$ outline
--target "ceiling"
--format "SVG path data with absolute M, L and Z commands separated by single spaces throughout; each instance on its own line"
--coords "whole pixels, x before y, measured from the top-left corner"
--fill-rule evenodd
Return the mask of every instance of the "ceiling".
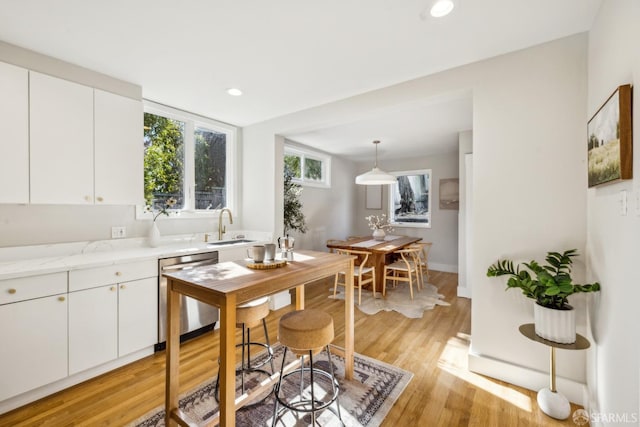
M 301 0 L 110 0 L 0 0 L 0 40 L 26 48 L 141 85 L 144 98 L 240 126 L 245 126 L 519 49 L 589 30 L 602 0 L 456 0 L 456 9 L 446 18 L 434 19 L 427 12 L 433 0 L 327 0 L 316 2 Z M 362 147 L 362 141 L 380 140 L 393 146 L 397 156 L 418 145 L 430 146 L 432 151 L 447 151 L 459 130 L 471 129 L 471 96 L 441 101 L 440 105 L 431 104 L 398 109 L 380 116 L 306 133 L 287 136 L 300 142 L 355 159 L 372 146 Z M 240 88 L 245 94 L 233 98 L 225 92 L 230 86 Z

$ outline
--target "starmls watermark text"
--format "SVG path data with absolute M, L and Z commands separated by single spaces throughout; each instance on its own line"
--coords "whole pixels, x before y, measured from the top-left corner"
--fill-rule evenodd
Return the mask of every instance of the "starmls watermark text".
M 638 413 L 617 413 L 595 412 L 589 412 L 583 409 L 578 409 L 572 414 L 572 419 L 575 424 L 579 426 L 586 425 L 591 422 L 594 423 L 614 423 L 621 424 L 628 423 L 637 425 L 640 420 L 640 417 Z

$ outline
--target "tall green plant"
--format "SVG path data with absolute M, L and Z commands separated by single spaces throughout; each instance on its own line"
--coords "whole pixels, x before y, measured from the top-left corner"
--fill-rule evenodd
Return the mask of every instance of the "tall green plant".
M 509 260 L 499 260 L 488 268 L 487 276 L 494 277 L 505 275 L 511 276 L 507 282 L 507 288 L 519 288 L 526 297 L 534 299 L 541 305 L 549 308 L 560 309 L 569 309 L 568 296 L 580 292 L 592 292 L 600 290 L 600 286 L 598 282 L 583 285 L 573 284 L 571 276 L 572 258 L 578 255 L 576 248 L 561 253 L 557 252 L 548 252 L 546 257 L 547 265 L 541 265 L 535 261 L 522 264 L 535 274 L 535 280 L 527 270 L 521 269 L 520 264 L 514 268 L 513 262 Z
M 302 192 L 302 186 L 299 184 L 293 181 L 294 173 L 285 163 L 284 174 L 284 232 L 286 236 L 292 230 L 304 233 L 307 231 L 306 221 L 302 209 L 302 204 L 300 200 L 300 196 Z

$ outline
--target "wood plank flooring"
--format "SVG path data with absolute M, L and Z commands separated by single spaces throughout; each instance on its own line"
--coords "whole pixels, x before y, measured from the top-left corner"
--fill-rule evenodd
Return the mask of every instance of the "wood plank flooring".
M 536 393 L 466 371 L 469 342 L 471 301 L 456 297 L 457 275 L 432 271 L 430 280 L 452 305 L 425 312 L 423 319 L 408 319 L 395 312 L 382 312 L 369 317 L 355 309 L 355 351 L 413 372 L 414 377 L 387 416 L 382 426 L 575 426 L 572 420 L 558 421 L 544 415 L 537 407 Z M 164 352 L 161 352 L 0 416 L 0 426 L 122 426 L 164 403 Z M 186 391 L 214 376 L 217 371 L 218 335 L 216 331 L 183 344 L 181 352 L 181 390 Z M 321 308 L 334 316 L 336 343 L 341 345 L 344 339 L 343 302 L 327 298 L 333 281 L 320 281 L 306 286 L 306 307 Z M 292 307 L 286 307 L 270 314 L 268 324 L 270 336 L 276 340 L 278 319 Z M 261 338 L 256 329 L 254 338 Z M 579 407 L 572 406 L 572 412 Z

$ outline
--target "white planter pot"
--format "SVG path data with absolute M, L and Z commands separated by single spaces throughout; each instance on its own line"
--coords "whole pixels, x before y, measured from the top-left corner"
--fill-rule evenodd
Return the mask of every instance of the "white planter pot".
M 575 316 L 575 310 L 571 307 L 565 310 L 547 308 L 535 303 L 534 308 L 535 334 L 547 340 L 559 343 L 566 344 L 574 343 L 576 339 Z
M 373 240 L 383 241 L 385 238 L 386 233 L 385 232 L 383 229 L 375 229 L 373 232 L 372 237 L 375 239 Z

